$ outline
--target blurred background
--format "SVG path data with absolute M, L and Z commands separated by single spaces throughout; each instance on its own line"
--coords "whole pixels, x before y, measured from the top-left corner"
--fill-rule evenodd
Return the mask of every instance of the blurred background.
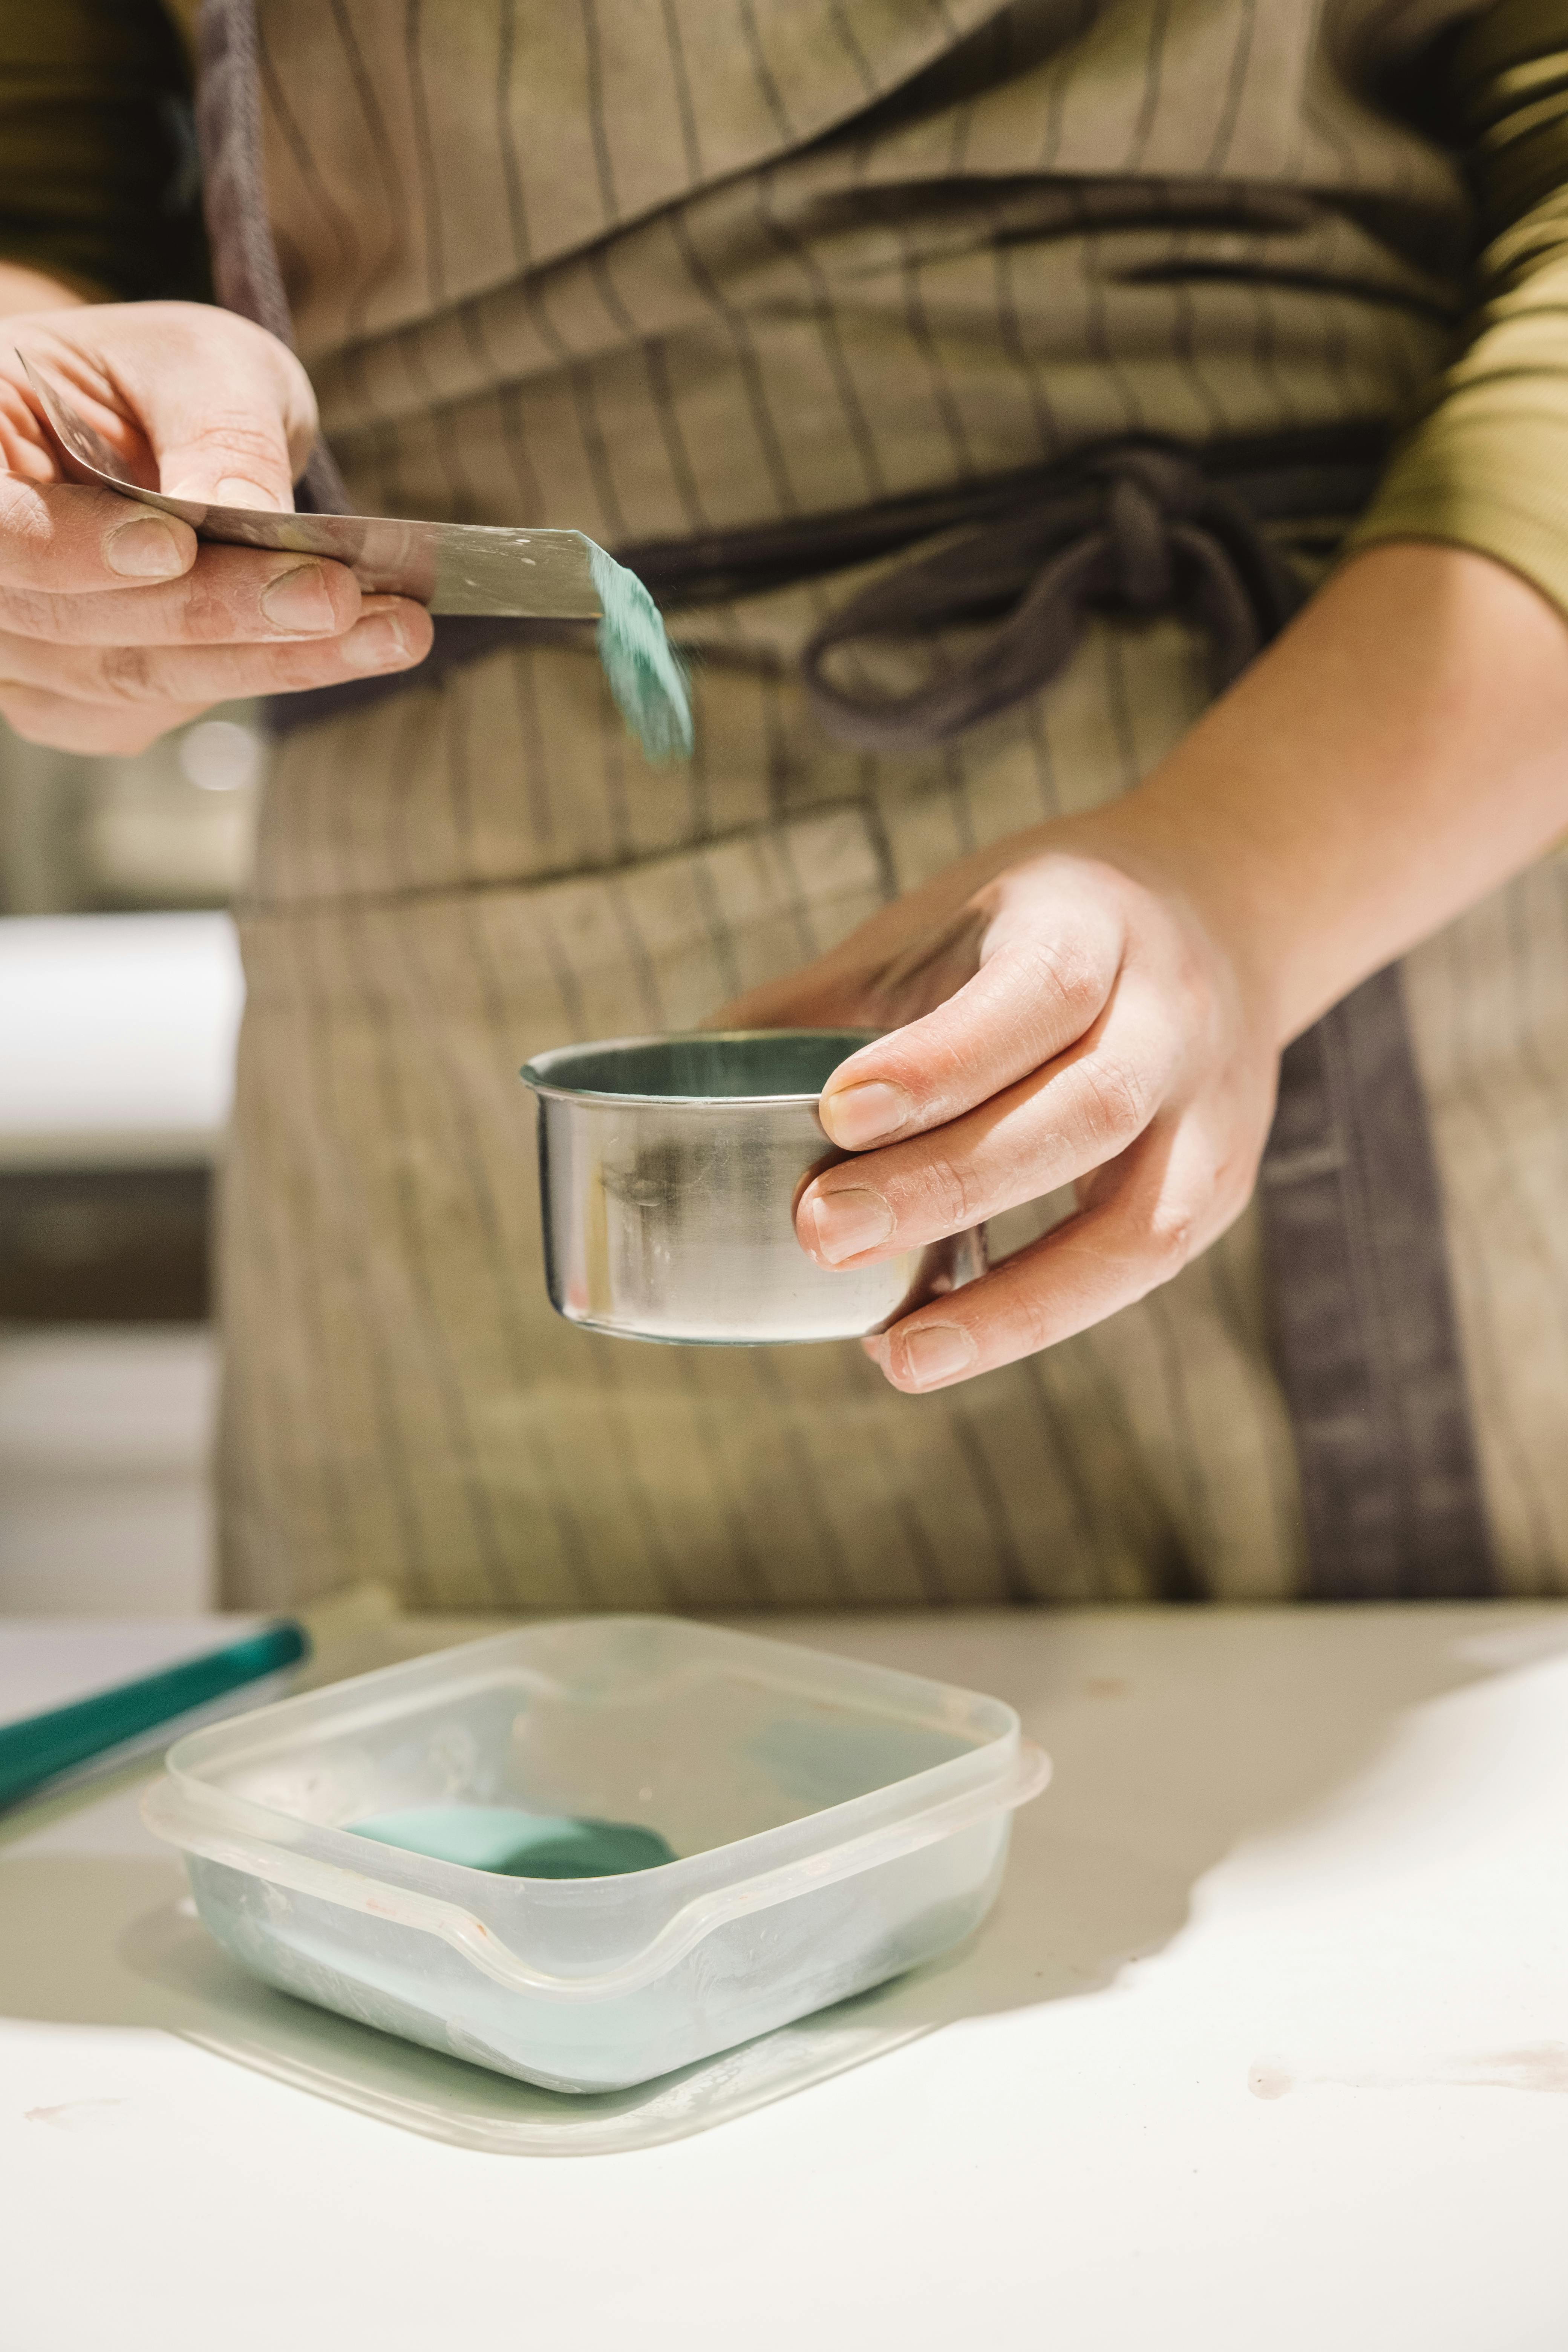
M 207 1606 L 213 1591 L 207 1467 L 216 1381 L 208 1265 L 213 1185 L 227 1109 L 241 984 L 228 907 L 246 881 L 267 749 L 254 709 L 221 709 L 134 759 L 87 760 L 24 744 L 0 722 L 0 1613 L 180 1613 Z

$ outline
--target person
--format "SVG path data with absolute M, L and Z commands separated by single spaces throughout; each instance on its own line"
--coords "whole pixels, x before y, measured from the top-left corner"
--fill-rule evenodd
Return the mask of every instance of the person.
M 269 696 L 281 730 L 241 925 L 248 994 L 223 1213 L 225 1586 L 231 1601 L 270 1606 L 370 1573 L 444 1606 L 711 1608 L 1562 1590 L 1568 1580 L 1568 898 L 1556 843 L 1568 826 L 1568 10 L 1557 0 L 894 0 L 869 13 L 830 0 L 587 0 L 542 12 L 505 0 L 208 0 L 197 46 L 205 199 L 218 304 L 199 298 L 176 31 L 147 4 L 0 9 L 5 337 L 0 394 L 0 712 L 26 738 L 90 753 L 135 751 L 222 698 Z M 834 1076 L 821 1115 L 847 1154 L 803 1196 L 801 1246 L 839 1266 L 990 1218 L 993 1271 L 858 1348 L 715 1352 L 629 1348 L 552 1320 L 542 1281 L 523 1056 L 561 1042 L 711 1021 L 881 1030 Z M 213 546 L 120 498 L 61 481 L 11 344 L 55 373 L 147 488 L 278 508 L 310 463 L 318 504 L 574 528 L 644 559 L 692 661 L 699 742 L 689 766 L 643 764 L 571 631 L 464 646 L 331 564 Z M 1310 587 L 1300 613 L 1215 698 L 1214 646 L 1233 671 Z

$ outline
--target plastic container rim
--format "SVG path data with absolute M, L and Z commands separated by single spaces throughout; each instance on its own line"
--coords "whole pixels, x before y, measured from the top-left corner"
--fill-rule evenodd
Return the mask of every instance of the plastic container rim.
M 762 1866 L 722 1884 L 698 1888 L 658 1927 L 644 1946 L 605 1969 L 567 1974 L 541 1969 L 523 1958 L 473 1910 L 455 1896 L 398 1883 L 342 1861 L 305 1853 L 288 1833 L 347 1840 L 353 1832 L 335 1825 L 307 1822 L 211 1787 L 184 1766 L 183 1756 L 218 1731 L 227 1739 L 247 1724 L 328 1695 L 301 1694 L 189 1735 L 169 1750 L 165 1771 L 142 1799 L 142 1817 L 154 1834 L 183 1850 L 289 1890 L 437 1935 L 500 1984 L 537 1998 L 577 2002 L 619 1999 L 656 1980 L 706 1936 L 744 1912 L 763 1909 L 926 1847 L 1028 1801 L 1047 1786 L 1052 1768 L 1043 1750 L 1024 1736 L 1015 1710 L 992 1698 L 1007 1720 L 999 1737 L 923 1771 L 635 1877 L 663 1877 L 756 1847 Z M 995 1754 L 996 1769 L 889 1822 L 876 1822 L 819 1850 L 769 1863 L 765 1847 L 808 1823 L 831 1827 L 833 1819 L 988 1754 Z M 331 1689 L 411 1677 L 409 1670 L 460 1661 L 515 1642 L 519 1632 L 545 1629 L 542 1623 L 373 1671 Z M 723 1639 L 850 1666 L 833 1654 L 726 1631 Z M 492 1885 L 487 1874 L 434 1862 L 431 1870 Z M 568 1881 L 573 1888 L 621 1887 L 626 1881 Z M 596 1622 L 625 1626 L 640 1621 L 624 1615 Z

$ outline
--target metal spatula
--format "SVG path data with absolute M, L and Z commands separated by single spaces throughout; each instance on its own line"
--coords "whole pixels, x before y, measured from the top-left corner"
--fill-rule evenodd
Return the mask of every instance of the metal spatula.
M 56 386 L 18 353 L 69 479 L 111 489 L 186 522 L 203 541 L 329 557 L 348 566 L 366 592 L 405 595 L 441 614 L 597 620 L 604 609 L 591 567 L 593 543 L 578 531 L 454 524 L 387 518 L 304 514 L 208 505 L 144 489 L 121 472 L 115 453 Z

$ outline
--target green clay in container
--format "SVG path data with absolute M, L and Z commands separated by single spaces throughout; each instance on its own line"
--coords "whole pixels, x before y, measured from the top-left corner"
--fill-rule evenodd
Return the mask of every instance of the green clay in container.
M 409 1852 L 499 1874 L 551 1879 L 573 1879 L 626 1874 L 674 1862 L 674 1851 L 658 1832 L 634 1824 L 536 1815 L 506 1806 L 458 1805 L 420 1807 L 371 1817 L 347 1825 L 355 1834 Z

